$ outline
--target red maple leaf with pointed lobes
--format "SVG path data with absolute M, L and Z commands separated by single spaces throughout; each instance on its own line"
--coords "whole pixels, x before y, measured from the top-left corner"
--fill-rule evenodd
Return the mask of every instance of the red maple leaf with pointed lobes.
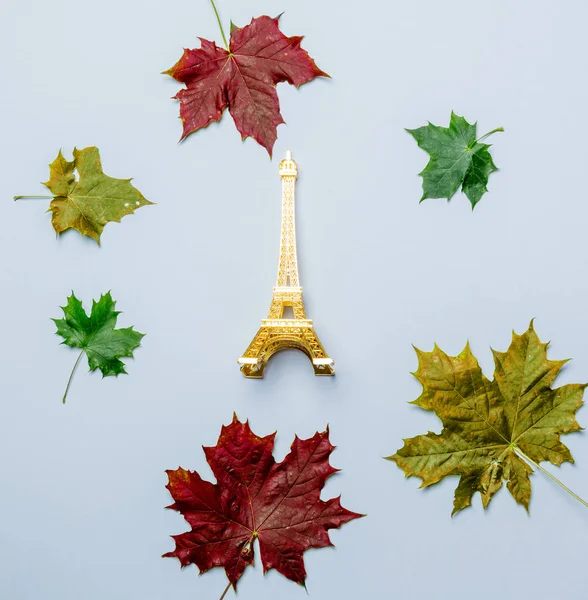
M 214 567 L 223 567 L 233 588 L 247 567 L 254 562 L 254 541 L 258 540 L 264 573 L 273 568 L 296 583 L 304 584 L 306 573 L 302 554 L 306 549 L 332 546 L 328 531 L 363 515 L 346 510 L 340 505 L 340 497 L 322 501 L 319 496 L 327 478 L 339 470 L 329 465 L 329 457 L 334 448 L 328 437 L 328 430 L 303 441 L 296 436 L 290 451 L 281 463 L 276 463 L 272 455 L 275 433 L 261 438 L 251 431 L 248 422 L 240 423 L 235 414 L 232 423 L 223 427 L 216 446 L 203 448 L 208 462 L 217 480 L 216 485 L 204 480 L 196 473 L 179 468 L 167 471 L 170 483 L 166 486 L 175 502 L 168 507 L 181 513 L 191 527 L 191 531 L 173 537 L 177 548 L 163 557 L 177 557 L 183 567 L 195 563 L 202 573 Z
M 180 116 L 183 122 L 183 139 L 193 132 L 221 119 L 224 109 L 228 107 L 237 128 L 243 140 L 251 136 L 268 151 L 271 157 L 274 144 L 277 138 L 277 126 L 284 123 L 275 86 L 281 82 L 287 82 L 297 87 L 319 76 L 328 77 L 300 45 L 302 36 L 287 37 L 278 28 L 278 18 L 262 17 L 252 19 L 250 24 L 242 28 L 232 27 L 228 51 L 201 37 L 201 49 L 185 49 L 182 58 L 165 73 L 187 85 L 174 97 L 180 101 Z

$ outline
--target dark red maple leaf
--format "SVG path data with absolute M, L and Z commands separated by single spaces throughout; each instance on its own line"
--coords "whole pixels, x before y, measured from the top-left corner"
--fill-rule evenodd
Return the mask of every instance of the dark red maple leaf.
M 339 470 L 329 465 L 329 457 L 334 448 L 328 439 L 328 430 L 304 441 L 295 436 L 290 452 L 281 463 L 276 463 L 272 454 L 275 434 L 260 438 L 251 431 L 248 422 L 240 423 L 235 415 L 230 426 L 223 426 L 216 447 L 204 447 L 206 458 L 217 480 L 216 484 L 205 481 L 197 473 L 181 469 L 167 471 L 170 483 L 166 486 L 175 501 L 169 508 L 179 511 L 191 527 L 191 531 L 173 537 L 177 548 L 163 557 L 177 557 L 183 567 L 195 563 L 202 573 L 216 566 L 223 566 L 230 582 L 235 586 L 245 569 L 254 559 L 254 540 L 258 540 L 264 573 L 273 568 L 297 583 L 304 584 L 306 574 L 302 553 L 307 549 L 332 546 L 327 531 L 363 515 L 348 511 L 341 506 L 339 497 L 322 502 L 320 493 L 328 477 Z
M 183 122 L 183 139 L 191 133 L 221 119 L 224 109 L 228 106 L 236 126 L 244 139 L 250 136 L 267 149 L 270 155 L 277 136 L 277 126 L 284 122 L 280 110 L 276 87 L 277 83 L 287 82 L 297 87 L 319 76 L 328 77 L 300 45 L 302 36 L 287 37 L 278 29 L 278 19 L 262 15 L 243 28 L 232 27 L 228 51 L 201 37 L 201 49 L 185 49 L 182 58 L 165 73 L 187 85 L 174 97 L 180 101 L 180 115 Z

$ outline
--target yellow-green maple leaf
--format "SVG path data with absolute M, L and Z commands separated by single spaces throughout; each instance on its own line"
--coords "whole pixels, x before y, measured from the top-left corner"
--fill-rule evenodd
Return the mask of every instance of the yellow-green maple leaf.
M 388 459 L 395 461 L 407 476 L 416 476 L 422 479 L 422 487 L 430 486 L 451 475 L 460 475 L 455 493 L 453 514 L 469 506 L 475 492 L 480 492 L 485 509 L 505 481 L 513 497 L 528 510 L 531 495 L 530 466 L 520 455 L 524 454 L 535 462 L 548 461 L 555 465 L 574 460 L 569 450 L 560 440 L 560 435 L 580 430 L 575 414 L 583 402 L 583 395 L 586 384 L 570 384 L 554 389 L 550 388 L 566 360 L 552 361 L 547 359 L 547 343 L 541 343 L 531 323 L 528 331 L 521 335 L 513 334 L 512 342 L 506 353 L 493 351 L 495 365 L 494 380 L 490 381 L 484 375 L 468 345 L 457 357 L 450 357 L 436 346 L 432 352 L 417 351 L 419 365 L 415 375 L 423 387 L 422 395 L 412 403 L 437 414 L 444 426 L 440 434 L 430 433 L 405 440 L 404 446 Z
M 81 150 L 73 149 L 74 160 L 70 162 L 65 159 L 60 151 L 56 159 L 50 165 L 50 180 L 44 183 L 55 196 L 51 202 L 49 209 L 52 213 L 52 224 L 58 234 L 72 228 L 90 237 L 100 244 L 100 236 L 107 222 L 119 222 L 126 215 L 133 213 L 136 209 L 153 203 L 149 201 L 130 183 L 132 179 L 118 179 L 107 176 L 103 173 L 98 147 L 88 147 Z M 79 176 L 77 181 L 74 172 L 76 168 Z

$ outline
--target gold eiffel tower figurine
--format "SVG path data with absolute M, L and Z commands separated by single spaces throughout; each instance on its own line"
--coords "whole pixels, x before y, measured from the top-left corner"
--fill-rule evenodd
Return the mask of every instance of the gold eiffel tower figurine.
M 238 359 L 243 374 L 249 378 L 262 378 L 267 361 L 275 353 L 288 348 L 295 348 L 305 353 L 312 362 L 315 375 L 334 375 L 334 362 L 326 353 L 314 329 L 312 320 L 306 318 L 301 288 L 299 282 L 296 247 L 295 226 L 295 187 L 298 169 L 288 149 L 285 159 L 281 161 L 279 171 L 282 181 L 282 209 L 281 242 L 278 272 L 276 285 L 273 289 L 273 295 L 268 318 L 263 320 L 261 326 L 253 340 L 242 357 Z M 284 307 L 292 307 L 293 318 L 284 318 Z

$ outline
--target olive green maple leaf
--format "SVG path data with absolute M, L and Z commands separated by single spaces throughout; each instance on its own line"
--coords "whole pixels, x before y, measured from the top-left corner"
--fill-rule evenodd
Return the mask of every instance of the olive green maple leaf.
M 569 449 L 560 442 L 560 435 L 581 430 L 574 414 L 581 405 L 586 384 L 570 384 L 554 389 L 550 388 L 566 360 L 552 361 L 547 359 L 547 343 L 541 343 L 531 324 L 523 335 L 513 334 L 512 342 L 506 353 L 493 351 L 495 365 L 494 380 L 490 381 L 484 375 L 468 345 L 457 357 L 450 357 L 436 346 L 431 353 L 416 349 L 419 365 L 415 375 L 424 388 L 422 394 L 413 404 L 436 413 L 444 424 L 440 435 L 433 432 L 404 440 L 404 446 L 388 459 L 395 461 L 407 476 L 416 476 L 422 479 L 422 487 L 433 485 L 448 476 L 459 475 L 460 479 L 455 492 L 453 514 L 469 506 L 475 492 L 480 492 L 485 509 L 505 481 L 513 497 L 528 510 L 531 495 L 530 464 L 543 470 L 537 463 L 546 460 L 557 466 L 566 461 L 574 462 Z
M 430 160 L 420 175 L 423 179 L 423 194 L 420 201 L 430 198 L 444 198 L 451 199 L 461 185 L 463 193 L 467 196 L 474 208 L 487 190 L 489 174 L 497 170 L 489 151 L 490 145 L 480 143 L 483 139 L 496 132 L 505 131 L 500 127 L 477 139 L 477 124 L 469 124 L 465 119 L 452 112 L 449 128 L 436 126 L 430 123 L 417 129 L 407 129 L 417 142 L 418 145 L 430 155 Z
M 120 312 L 115 310 L 115 304 L 109 292 L 101 296 L 98 302 L 93 301 L 90 317 L 87 315 L 81 303 L 72 291 L 72 295 L 67 299 L 67 305 L 62 308 L 65 319 L 52 319 L 58 328 L 56 334 L 64 338 L 62 344 L 82 349 L 72 369 L 63 398 L 63 403 L 65 403 L 73 375 L 85 351 L 91 372 L 99 368 L 103 376 L 116 376 L 126 373 L 123 362 L 119 359 L 125 357 L 133 357 L 133 350 L 138 347 L 144 334 L 134 331 L 132 327 L 119 329 L 115 329 L 117 318 Z
M 73 149 L 74 161 L 67 161 L 60 150 L 57 157 L 50 165 L 50 180 L 44 183 L 54 195 L 48 210 L 52 213 L 52 224 L 58 235 L 69 229 L 75 229 L 84 235 L 91 237 L 100 245 L 100 237 L 107 222 L 120 222 L 123 217 L 134 212 L 137 208 L 152 204 L 130 183 L 132 179 L 118 179 L 107 176 L 103 173 L 98 147 L 88 147 L 81 150 Z M 31 198 L 35 196 L 16 196 L 15 200 L 22 198 Z M 79 179 L 74 175 L 77 168 Z

